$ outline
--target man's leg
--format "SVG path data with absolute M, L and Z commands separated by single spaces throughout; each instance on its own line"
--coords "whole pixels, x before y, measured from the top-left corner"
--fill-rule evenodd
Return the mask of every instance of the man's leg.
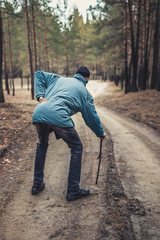
M 79 186 L 81 171 L 81 162 L 82 156 L 83 146 L 79 137 L 75 129 L 71 127 L 69 128 L 55 127 L 53 128 L 55 132 L 55 133 L 65 141 L 68 145 L 71 150 L 71 156 L 69 173 L 68 182 L 68 191 L 77 191 L 79 190 Z
M 71 156 L 69 174 L 68 178 L 68 182 L 67 197 L 71 192 L 74 195 L 73 200 L 89 194 L 89 190 L 80 190 L 79 187 L 81 171 L 81 162 L 82 156 L 83 146 L 79 137 L 75 129 L 73 128 L 66 128 L 56 127 L 54 128 L 53 128 L 56 134 L 60 136 L 68 145 L 70 149 L 71 147 Z M 74 194 L 75 192 L 75 196 Z
M 46 156 L 48 145 L 49 131 L 49 127 L 47 124 L 41 123 L 36 123 L 36 127 L 39 140 L 39 142 L 37 145 L 35 160 L 34 173 L 34 183 L 32 189 L 32 194 L 35 195 L 39 193 L 39 192 L 45 188 L 45 186 L 43 182 L 44 174 L 44 169 Z

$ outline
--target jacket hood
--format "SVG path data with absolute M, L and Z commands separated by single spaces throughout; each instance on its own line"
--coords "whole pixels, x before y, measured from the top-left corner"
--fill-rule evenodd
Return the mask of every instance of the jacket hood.
M 86 81 L 84 77 L 80 74 L 76 74 L 72 77 L 75 78 L 84 83 L 85 87 L 87 85 L 85 84 L 89 81 Z

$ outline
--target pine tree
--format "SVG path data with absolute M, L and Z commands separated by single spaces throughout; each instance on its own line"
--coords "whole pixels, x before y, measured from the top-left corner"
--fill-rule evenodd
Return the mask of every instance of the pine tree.
M 33 100 L 34 98 L 34 83 L 33 70 L 32 55 L 31 45 L 30 38 L 30 29 L 29 20 L 28 11 L 27 0 L 25 0 L 25 5 L 26 19 L 27 35 L 28 42 L 28 46 L 29 60 L 30 67 L 31 83 L 31 96 Z
M 0 4 L 0 101 L 2 104 L 5 100 L 4 99 L 3 89 L 2 78 L 2 70 L 3 54 L 3 36 L 2 27 L 2 23 L 1 8 L 1 2 Z

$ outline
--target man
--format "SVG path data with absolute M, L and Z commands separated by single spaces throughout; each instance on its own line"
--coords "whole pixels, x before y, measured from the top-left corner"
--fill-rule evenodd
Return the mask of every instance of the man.
M 90 76 L 90 73 L 87 67 L 83 66 L 77 70 L 76 74 L 71 78 L 66 78 L 56 74 L 39 71 L 35 73 L 35 89 L 36 97 L 40 104 L 36 108 L 33 114 L 33 124 L 36 125 L 39 141 L 36 152 L 34 172 L 34 177 L 32 189 L 32 195 L 36 195 L 45 188 L 45 184 L 43 180 L 44 176 L 44 166 L 48 144 L 49 134 L 53 131 L 58 139 L 62 138 L 68 145 L 71 150 L 70 170 L 69 170 L 67 194 L 66 197 L 68 201 L 77 199 L 83 197 L 88 196 L 90 192 L 88 189 L 80 189 L 79 187 L 81 170 L 81 165 L 82 151 L 83 147 L 79 137 L 74 127 L 74 123 L 71 118 L 72 115 L 80 111 L 85 122 L 96 135 L 102 139 L 106 136 L 104 132 L 94 106 L 91 94 L 87 91 L 86 86 Z

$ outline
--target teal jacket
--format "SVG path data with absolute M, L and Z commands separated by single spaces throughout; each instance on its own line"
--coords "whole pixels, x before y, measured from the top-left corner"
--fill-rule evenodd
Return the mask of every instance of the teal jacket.
M 56 74 L 39 71 L 35 73 L 35 92 L 37 100 L 41 95 L 49 101 L 39 104 L 36 108 L 33 114 L 33 125 L 37 122 L 44 123 L 49 123 L 56 126 L 67 127 L 75 127 L 74 123 L 70 117 L 78 112 L 81 112 L 83 118 L 88 127 L 95 133 L 98 137 L 103 136 L 104 132 L 102 127 L 93 102 L 93 98 L 86 88 L 86 82 L 84 78 L 80 74 L 76 74 L 74 77 L 70 78 L 63 77 Z

